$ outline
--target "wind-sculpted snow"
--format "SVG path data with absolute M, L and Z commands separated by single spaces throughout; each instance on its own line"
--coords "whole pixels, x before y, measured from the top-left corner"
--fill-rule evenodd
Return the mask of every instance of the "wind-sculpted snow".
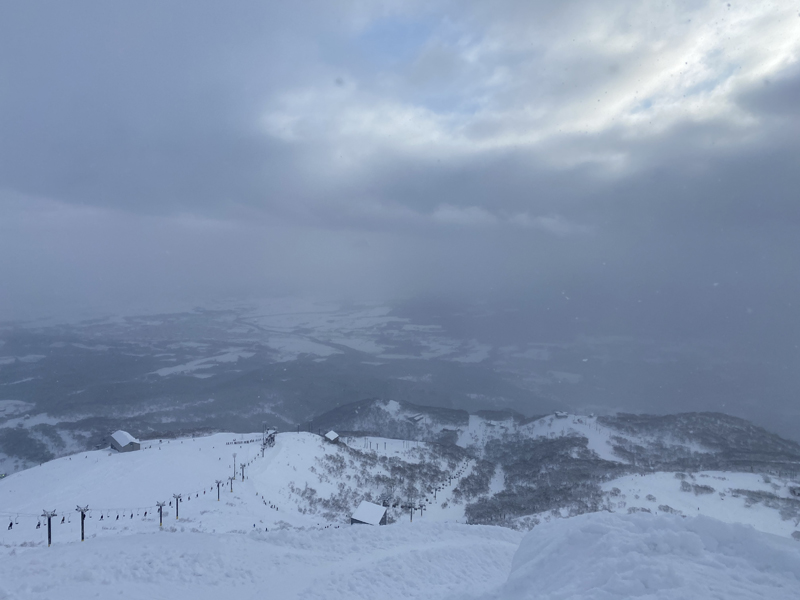
M 511 600 L 621 600 L 625 599 L 656 600 L 760 599 L 793 600 L 800 594 L 800 544 L 756 531 L 750 527 L 727 524 L 705 517 L 686 519 L 670 516 L 592 514 L 541 525 L 526 535 L 514 557 L 510 576 L 504 586 L 484 598 Z
M 507 529 L 449 524 L 418 523 L 383 527 L 358 526 L 320 531 L 283 531 L 249 534 L 212 534 L 162 532 L 80 542 L 47 547 L 0 549 L 0 600 L 24 598 L 66 600 L 100 597 L 176 600 L 194 600 L 230 598 L 252 598 L 342 600 L 387 600 L 459 598 L 489 591 L 503 583 L 522 534 Z

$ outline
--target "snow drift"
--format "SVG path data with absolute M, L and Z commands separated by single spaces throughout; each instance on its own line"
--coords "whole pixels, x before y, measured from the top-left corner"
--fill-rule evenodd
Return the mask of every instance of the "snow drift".
M 748 526 L 728 524 L 706 517 L 684 519 L 673 516 L 590 514 L 541 525 L 526 535 L 514 557 L 508 580 L 499 590 L 485 597 L 509 600 L 619 600 L 631 598 L 661 600 L 755 599 L 788 600 L 800 597 L 800 546 L 791 540 L 759 532 Z

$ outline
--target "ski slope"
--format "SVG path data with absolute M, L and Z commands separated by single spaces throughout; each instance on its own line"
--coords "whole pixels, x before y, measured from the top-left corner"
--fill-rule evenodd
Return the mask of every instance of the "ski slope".
M 373 437 L 346 437 L 347 446 L 332 444 L 311 433 L 281 433 L 261 457 L 260 435 L 219 434 L 203 437 L 144 442 L 141 451 L 121 454 L 104 450 L 64 457 L 0 480 L 0 570 L 0 600 L 22 598 L 74 599 L 95 597 L 195 599 L 227 597 L 247 598 L 394 599 L 605 599 L 767 598 L 780 600 L 800 597 L 800 544 L 791 537 L 795 524 L 780 517 L 780 511 L 748 501 L 741 489 L 788 497 L 788 482 L 753 474 L 709 473 L 627 476 L 605 484 L 610 511 L 566 519 L 549 513 L 528 534 L 508 528 L 463 524 L 463 505 L 448 502 L 455 486 L 475 465 L 468 457 L 457 461 L 436 491 L 418 500 L 427 507 L 424 512 L 393 509 L 398 521 L 385 527 L 349 526 L 349 512 L 385 470 L 385 459 L 436 466 L 438 459 L 426 443 Z M 173 493 L 182 495 L 177 519 L 174 505 L 165 507 L 164 525 L 160 528 L 154 502 L 173 500 Z M 343 501 L 338 512 L 316 508 L 317 499 L 339 494 Z M 80 542 L 80 518 L 75 505 L 89 505 L 85 542 Z M 49 547 L 42 509 L 57 511 L 52 527 L 53 546 Z M 714 491 L 697 494 L 683 490 L 687 486 L 713 484 Z M 502 487 L 502 473 L 497 473 L 493 488 Z M 235 451 L 237 474 L 231 490 Z M 223 481 L 217 501 L 216 480 Z M 668 504 L 671 515 L 658 511 Z
M 427 458 L 427 444 L 372 437 L 348 439 L 359 452 L 350 452 L 347 446 L 332 444 L 311 433 L 278 433 L 275 446 L 260 453 L 260 434 L 219 434 L 203 437 L 144 442 L 139 452 L 90 451 L 58 459 L 7 477 L 0 484 L 0 541 L 4 544 L 39 544 L 47 542 L 45 528 L 35 528 L 44 509 L 58 511 L 53 527 L 53 544 L 79 537 L 75 506 L 90 506 L 85 525 L 86 537 L 153 532 L 158 526 L 157 501 L 165 502 L 164 526 L 209 533 L 273 530 L 277 528 L 326 528 L 349 524 L 350 514 L 366 492 L 380 493 L 383 489 L 364 486 L 364 475 L 382 475 L 380 465 L 363 465 L 380 456 L 399 458 L 410 464 Z M 426 507 L 424 512 L 415 511 L 417 519 L 458 522 L 464 520 L 463 506 L 446 502 L 459 479 L 455 476 L 451 481 L 443 480 L 439 492 L 415 499 Z M 326 497 L 343 492 L 345 504 L 338 513 L 315 508 L 309 499 Z M 335 476 L 321 466 L 325 458 L 338 457 L 345 468 Z M 467 476 L 473 461 L 461 461 L 451 475 Z M 410 511 L 398 509 L 393 512 L 397 521 L 411 520 Z M 173 494 L 182 495 L 177 519 Z M 236 453 L 236 480 L 229 482 L 234 473 L 234 453 Z M 223 481 L 217 492 L 216 480 Z

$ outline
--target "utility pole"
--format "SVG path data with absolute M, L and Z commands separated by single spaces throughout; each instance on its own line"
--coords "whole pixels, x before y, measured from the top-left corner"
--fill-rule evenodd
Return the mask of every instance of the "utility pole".
M 157 500 L 157 504 L 159 513 L 159 526 L 162 527 L 163 525 L 163 508 L 165 507 L 166 503 L 167 502 L 158 502 Z
M 173 498 L 175 499 L 176 515 L 176 520 L 178 520 L 179 516 L 179 505 L 181 498 L 182 494 L 173 494 Z
M 216 486 L 217 484 L 218 497 L 218 501 L 220 501 L 220 485 L 225 482 L 222 480 L 215 480 Z
M 235 477 L 229 477 L 228 479 L 230 483 L 231 489 L 231 494 L 233 491 L 233 482 L 235 479 Z
M 81 540 L 83 543 L 84 539 L 84 522 L 86 517 L 86 513 L 88 510 L 88 505 L 84 507 L 80 507 L 78 504 L 76 511 L 81 513 Z
M 47 519 L 48 535 L 48 547 L 50 547 L 52 539 L 51 534 L 51 521 L 52 517 L 56 516 L 56 510 L 51 511 L 43 510 L 43 514 L 41 516 Z
M 244 481 L 244 474 L 245 466 L 246 466 L 243 462 L 240 466 L 241 469 L 242 481 Z

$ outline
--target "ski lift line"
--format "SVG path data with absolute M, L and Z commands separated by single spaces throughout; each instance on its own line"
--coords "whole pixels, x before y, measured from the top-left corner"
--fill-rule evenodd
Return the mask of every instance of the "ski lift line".
M 0 512 L 0 516 L 4 517 L 8 517 L 13 519 L 19 517 L 31 517 L 36 518 L 42 515 L 38 513 L 34 514 L 35 513 L 11 512 Z
M 95 512 L 100 513 L 113 512 L 118 513 L 151 510 L 156 505 L 145 505 L 147 506 L 129 507 L 92 507 L 88 509 L 87 513 Z M 0 516 L 12 518 L 20 517 L 31 518 L 38 518 L 42 516 L 38 513 L 10 512 L 2 511 Z M 187 501 L 189 496 L 195 496 L 197 498 L 204 492 L 215 489 L 213 484 L 188 493 L 184 496 Z
M 132 518 L 134 512 L 148 511 L 153 510 L 153 505 L 133 507 L 96 507 L 88 508 L 87 514 L 96 513 L 104 514 L 115 513 L 119 516 L 119 513 L 130 513 Z M 20 517 L 25 518 L 39 519 L 43 516 L 38 513 L 12 512 L 1 511 L 0 514 L 3 518 L 9 518 L 17 524 Z M 207 489 L 204 487 L 188 493 L 185 498 L 188 502 L 193 494 L 197 500 L 201 494 L 207 495 Z M 214 492 L 214 485 L 209 485 L 208 490 Z M 72 513 L 68 513 L 68 519 Z

